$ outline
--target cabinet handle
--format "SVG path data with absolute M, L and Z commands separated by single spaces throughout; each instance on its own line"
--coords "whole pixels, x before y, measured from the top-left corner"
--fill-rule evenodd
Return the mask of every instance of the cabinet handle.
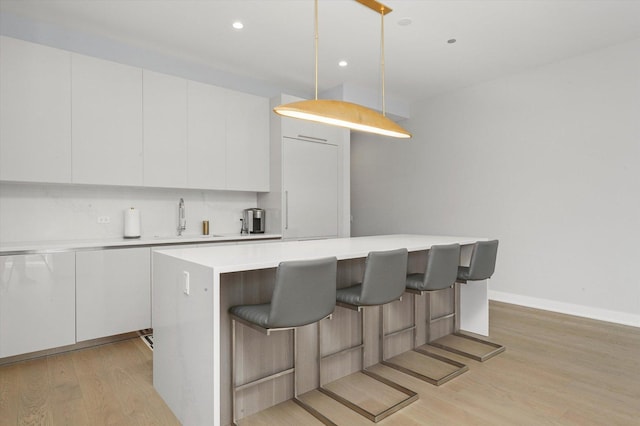
M 285 221 L 285 229 L 288 229 L 288 215 L 289 217 L 288 210 L 288 191 L 285 191 L 285 216 L 286 214 Z
M 327 139 L 314 137 L 309 136 L 305 135 L 300 135 L 299 133 L 298 137 L 301 138 L 318 141 L 327 142 Z

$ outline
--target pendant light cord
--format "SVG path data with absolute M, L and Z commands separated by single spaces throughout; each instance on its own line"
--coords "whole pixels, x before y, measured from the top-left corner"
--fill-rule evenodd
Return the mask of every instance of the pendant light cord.
M 385 104 L 385 63 L 384 34 L 384 7 L 381 10 L 381 42 L 380 46 L 381 52 L 381 69 L 382 91 L 382 115 L 386 117 Z
M 318 0 L 315 0 L 315 7 L 314 14 L 315 18 L 314 20 L 315 54 L 315 100 L 318 100 L 318 44 L 319 40 L 318 29 Z

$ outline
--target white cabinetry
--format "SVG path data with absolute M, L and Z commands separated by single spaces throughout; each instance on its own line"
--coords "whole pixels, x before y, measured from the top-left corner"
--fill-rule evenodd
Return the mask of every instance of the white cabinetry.
M 144 70 L 143 75 L 143 103 L 144 143 L 144 185 L 152 187 L 176 187 L 183 188 L 187 187 L 187 80 L 172 76 Z
M 226 96 L 229 91 L 215 86 L 189 81 L 188 86 L 188 113 L 187 184 L 188 188 L 207 189 L 226 189 L 226 128 L 225 105 Z
M 139 186 L 143 184 L 142 95 L 142 69 L 80 55 L 72 54 L 72 154 L 73 183 L 82 183 Z
M 144 329 L 151 327 L 150 254 L 149 247 L 76 252 L 77 342 L 91 339 Z
M 1 36 L 0 76 L 0 180 L 57 183 L 72 183 L 249 191 L 269 191 L 269 104 L 268 99 L 104 60 L 51 48 Z
M 52 182 L 57 183 L 71 183 L 71 54 L 61 50 L 0 36 L 0 180 Z
M 338 236 L 338 145 L 322 142 L 312 142 L 302 139 L 283 137 L 283 186 L 285 201 L 284 219 L 285 225 L 282 233 L 284 238 L 313 238 L 324 237 L 334 238 Z
M 266 98 L 238 92 L 229 91 L 227 98 L 226 155 L 226 163 L 227 189 L 247 191 L 269 191 L 269 102 Z
M 273 114 L 271 118 L 270 167 L 270 178 L 271 192 L 264 194 L 258 194 L 258 207 L 264 208 L 267 212 L 266 232 L 281 233 L 285 239 L 301 239 L 346 237 L 350 236 L 350 181 L 349 177 L 350 163 L 350 133 L 347 129 L 305 121 L 280 117 Z M 271 107 L 301 99 L 283 95 L 272 100 Z
M 73 344 L 75 343 L 75 253 L 61 253 L 6 256 L 0 256 L 0 358 Z

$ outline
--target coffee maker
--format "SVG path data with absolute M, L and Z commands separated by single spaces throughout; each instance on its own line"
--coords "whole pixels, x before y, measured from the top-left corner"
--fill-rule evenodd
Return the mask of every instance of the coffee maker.
M 251 208 L 243 210 L 243 222 L 242 226 L 241 233 L 256 234 L 265 232 L 265 210 L 258 208 Z

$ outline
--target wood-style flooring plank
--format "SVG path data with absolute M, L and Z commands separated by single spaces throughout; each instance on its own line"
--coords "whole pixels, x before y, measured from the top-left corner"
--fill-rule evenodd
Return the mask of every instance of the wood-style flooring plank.
M 41 359 L 30 360 L 19 366 L 20 373 L 17 388 L 20 395 L 20 403 L 18 409 L 17 425 L 32 425 L 53 425 L 52 406 L 50 402 L 50 384 L 46 357 Z
M 506 352 L 482 363 L 432 347 L 427 349 L 469 366 L 469 371 L 438 387 L 382 365 L 372 366 L 373 371 L 417 392 L 419 400 L 378 423 L 382 425 L 436 425 L 440 426 L 479 425 L 611 425 L 640 426 L 640 329 L 506 304 L 490 302 L 491 339 L 507 346 Z M 0 367 L 0 426 L 29 425 L 180 425 L 152 386 L 152 353 L 139 338 L 117 343 Z M 298 406 L 289 401 L 242 419 L 241 425 L 313 425 L 317 422 Z M 370 426 L 370 421 L 316 390 L 300 397 L 339 425 Z
M 483 363 L 478 362 L 435 348 L 427 347 L 431 351 L 468 365 L 470 371 L 439 387 L 433 386 L 395 370 L 379 365 L 372 367 L 373 371 L 417 392 L 421 399 L 382 421 L 379 425 L 431 424 L 444 425 L 542 425 L 640 425 L 640 329 L 500 303 L 490 302 L 491 339 L 508 347 L 506 352 Z M 329 403 L 310 393 L 302 397 L 338 424 L 361 425 L 371 424 L 360 416 L 347 416 Z M 252 425 L 253 415 L 242 424 Z
M 0 369 L 0 414 L 0 426 L 13 426 L 17 424 L 18 414 L 18 409 L 20 402 L 20 393 L 18 387 L 18 380 L 19 380 L 21 365 L 10 365 Z
M 106 363 L 105 346 L 78 351 L 71 354 L 82 391 L 84 405 L 90 424 L 95 425 L 126 424 L 127 418 L 117 398 L 118 389 L 114 388 L 110 379 L 111 369 L 117 367 Z

